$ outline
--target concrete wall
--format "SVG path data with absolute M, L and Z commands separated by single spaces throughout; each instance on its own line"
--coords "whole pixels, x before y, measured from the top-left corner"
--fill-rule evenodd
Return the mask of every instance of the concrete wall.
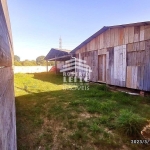
M 14 75 L 12 67 L 13 65 L 13 45 L 11 31 L 9 18 L 6 0 L 0 0 L 0 150 L 15 150 L 17 149 L 16 138 L 16 118 L 15 107 L 14 88 Z
M 14 66 L 14 71 L 15 75 L 17 73 L 34 73 L 47 72 L 47 66 Z M 52 66 L 48 66 L 48 72 L 50 70 Z

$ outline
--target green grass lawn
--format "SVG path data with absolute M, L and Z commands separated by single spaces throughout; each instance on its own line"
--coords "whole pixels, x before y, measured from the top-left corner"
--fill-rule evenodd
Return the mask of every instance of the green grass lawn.
M 144 98 L 136 96 L 132 96 L 121 92 L 112 92 L 104 85 L 90 84 L 89 90 L 63 90 L 63 85 L 62 76 L 60 75 L 42 73 L 40 74 L 15 74 L 15 79 L 16 112 L 17 116 L 17 134 L 18 150 L 89 150 L 108 150 L 114 149 L 119 150 L 123 149 L 126 150 L 133 149 L 138 150 L 145 149 L 149 150 L 149 145 L 143 144 L 131 144 L 131 140 L 137 139 L 138 140 L 142 139 L 140 132 L 143 127 L 147 123 L 146 120 L 150 119 L 150 98 L 148 97 Z

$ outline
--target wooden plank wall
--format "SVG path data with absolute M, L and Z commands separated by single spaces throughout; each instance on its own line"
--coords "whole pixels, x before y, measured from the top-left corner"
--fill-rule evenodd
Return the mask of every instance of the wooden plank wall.
M 11 66 L 12 64 L 11 54 L 10 47 L 9 42 L 10 44 L 9 39 L 9 33 L 5 19 L 4 12 L 3 13 L 2 3 L 0 3 L 1 4 L 0 11 L 1 12 L 0 15 L 0 65 L 3 66 Z
M 103 50 L 99 50 L 98 53 L 98 81 L 105 82 L 106 82 L 106 57 L 107 49 L 101 49 Z
M 12 67 L 5 67 L 7 68 L 0 69 L 0 105 L 0 134 L 1 132 L 0 141 L 0 148 L 1 150 L 5 149 L 8 150 L 8 149 L 12 150 L 16 150 L 16 117 L 15 108 L 14 95 L 14 91 L 13 82 L 14 84 L 13 75 L 13 71 Z
M 98 58 L 98 65 L 99 63 L 98 72 L 98 81 L 103 81 L 103 71 L 104 73 L 103 66 L 103 55 L 100 55 Z
M 91 80 L 95 82 L 99 80 L 98 77 L 99 72 L 98 68 L 103 68 L 105 65 L 106 69 L 106 83 L 109 84 L 125 87 L 137 89 L 150 91 L 149 83 L 148 78 L 150 73 L 149 66 L 150 55 L 149 54 L 150 50 L 150 46 L 149 42 L 150 38 L 150 25 L 142 25 L 140 26 L 130 26 L 126 27 L 120 26 L 113 28 L 108 29 L 108 30 L 96 37 L 84 46 L 87 48 L 80 48 L 77 52 L 77 54 L 79 50 L 81 53 L 86 52 L 84 53 L 89 52 L 87 56 L 86 57 L 88 63 L 92 68 L 93 72 L 91 78 Z M 98 57 L 101 58 L 100 56 L 104 55 L 105 53 L 106 57 L 106 64 L 103 65 L 103 62 L 99 61 L 98 63 Z M 94 63 L 97 62 L 97 64 Z
M 0 149 L 3 150 L 15 150 L 17 149 L 16 142 L 16 118 L 15 109 L 14 90 L 14 82 L 12 62 L 13 58 L 13 50 L 11 32 L 9 18 L 7 7 L 6 0 L 1 0 L 0 3 L 0 135 L 1 133 L 0 140 Z
M 107 51 L 107 61 L 106 64 L 107 62 L 106 73 L 106 83 L 114 85 L 114 48 L 108 48 Z
M 145 61 L 145 65 L 141 66 L 144 67 L 144 72 L 141 73 L 142 74 L 143 73 L 143 78 L 144 78 L 143 82 L 144 86 L 143 85 L 143 90 L 148 91 L 150 91 L 150 40 L 147 40 L 145 43 L 145 59 L 144 57 Z M 140 81 L 138 82 L 141 82 L 141 78 Z M 150 32 L 149 33 L 150 35 Z
M 150 27 L 148 24 L 147 26 L 135 27 L 135 32 L 134 43 L 128 44 L 127 45 L 127 81 L 126 86 L 129 88 L 138 89 L 148 91 L 150 91 L 150 85 L 149 78 L 150 72 L 149 68 L 150 58 L 150 44 L 148 39 L 150 39 Z

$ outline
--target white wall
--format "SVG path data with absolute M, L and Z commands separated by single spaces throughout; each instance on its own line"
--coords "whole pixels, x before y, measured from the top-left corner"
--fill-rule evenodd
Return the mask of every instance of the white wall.
M 14 73 L 34 73 L 47 72 L 47 66 L 14 66 Z M 50 70 L 52 66 L 48 66 L 48 72 Z

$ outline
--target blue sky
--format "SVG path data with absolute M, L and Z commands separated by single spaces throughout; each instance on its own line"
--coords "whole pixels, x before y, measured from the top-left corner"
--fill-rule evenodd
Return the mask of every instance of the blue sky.
M 20 56 L 21 60 L 27 59 L 31 60 L 35 60 L 38 56 L 42 55 L 46 55 L 52 47 L 57 49 L 59 46 L 59 37 L 62 36 L 62 47 L 65 49 L 69 49 L 71 50 L 77 46 L 86 39 L 97 31 L 104 26 L 121 24 L 146 21 L 150 20 L 150 0 L 8 0 L 8 4 L 10 17 L 13 36 L 14 50 L 14 54 Z

